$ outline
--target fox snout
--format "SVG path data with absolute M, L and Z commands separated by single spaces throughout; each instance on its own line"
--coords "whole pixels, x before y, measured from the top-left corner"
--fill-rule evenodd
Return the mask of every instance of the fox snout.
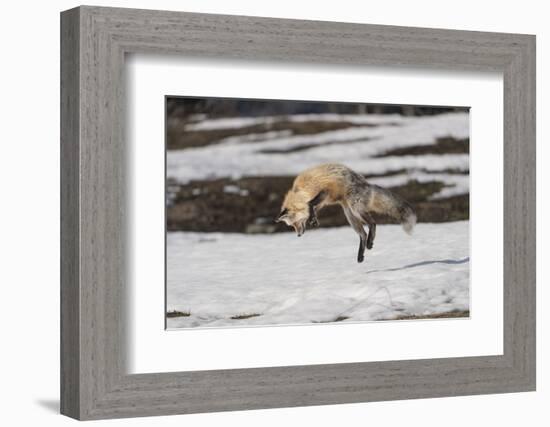
M 304 234 L 305 230 L 305 221 L 301 221 L 293 224 L 291 224 L 295 230 L 297 234 L 298 238 L 299 237 Z
M 284 222 L 285 224 L 294 228 L 298 236 L 299 237 L 304 234 L 306 227 L 306 219 L 300 218 L 296 219 L 296 215 L 291 215 L 286 207 L 280 213 L 274 220 L 275 224 L 276 223 Z

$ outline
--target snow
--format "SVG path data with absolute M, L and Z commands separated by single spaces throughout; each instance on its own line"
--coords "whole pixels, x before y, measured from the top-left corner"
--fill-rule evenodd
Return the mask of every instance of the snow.
M 167 232 L 167 311 L 175 310 L 191 314 L 187 317 L 168 318 L 168 328 L 212 327 L 294 324 L 302 324 L 333 321 L 339 318 L 344 322 L 369 321 L 388 319 L 406 315 L 425 315 L 469 308 L 469 221 L 435 224 L 423 223 L 417 225 L 412 236 L 406 235 L 399 225 L 379 225 L 373 249 L 366 252 L 365 263 L 356 263 L 358 238 L 350 227 L 310 229 L 300 239 L 293 233 L 255 235 L 219 233 Z M 237 319 L 231 317 L 259 316 Z
M 411 171 L 424 180 L 429 180 L 426 172 L 440 172 L 446 169 L 469 171 L 469 154 L 424 155 L 377 157 L 391 150 L 410 146 L 434 144 L 438 138 L 450 136 L 459 139 L 469 137 L 469 113 L 458 112 L 432 116 L 404 117 L 397 115 L 340 115 L 334 114 L 286 116 L 284 120 L 296 121 L 315 120 L 352 122 L 377 126 L 358 126 L 306 135 L 290 135 L 285 131 L 239 136 L 233 136 L 222 139 L 217 144 L 180 150 L 169 150 L 167 157 L 167 177 L 184 184 L 190 181 L 230 177 L 236 179 L 246 176 L 296 175 L 306 168 L 325 162 L 341 162 L 360 173 L 369 174 L 381 174 L 403 169 L 409 172 L 400 178 L 399 183 L 407 183 Z M 244 117 L 206 120 L 186 125 L 186 129 L 201 130 L 241 127 L 259 123 L 267 123 L 284 119 L 275 117 Z M 452 174 L 439 174 L 439 180 L 453 187 L 444 189 L 445 193 L 433 195 L 436 199 L 444 194 L 464 194 L 469 192 L 468 180 Z M 425 175 L 418 175 L 421 170 Z
M 249 191 L 246 189 L 242 189 L 239 187 L 235 185 L 225 185 L 223 189 L 224 192 L 228 194 L 237 194 L 244 197 L 249 195 Z

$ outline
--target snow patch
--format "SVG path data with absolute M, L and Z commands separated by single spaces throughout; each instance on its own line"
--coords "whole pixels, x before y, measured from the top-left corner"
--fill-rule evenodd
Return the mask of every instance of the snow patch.
M 414 175 L 427 180 L 415 170 L 442 171 L 447 169 L 469 171 L 469 154 L 422 155 L 379 157 L 390 150 L 418 145 L 434 145 L 438 138 L 449 137 L 460 139 L 469 137 L 469 113 L 448 113 L 433 116 L 407 117 L 388 115 L 308 115 L 289 116 L 284 120 L 336 120 L 379 125 L 374 127 L 360 126 L 306 135 L 291 135 L 279 132 L 266 133 L 261 138 L 258 134 L 228 137 L 213 145 L 169 151 L 167 155 L 167 177 L 184 184 L 192 180 L 227 178 L 237 179 L 247 176 L 297 175 L 303 170 L 321 163 L 340 162 L 363 174 L 380 174 L 403 169 L 407 171 L 406 176 L 392 181 L 401 183 Z M 264 123 L 278 119 L 273 117 L 238 118 L 207 120 L 191 125 L 193 129 L 210 129 L 222 126 L 242 127 L 254 123 Z M 468 178 L 446 173 L 439 176 L 445 184 L 455 188 L 433 196 L 440 197 L 445 194 L 466 194 L 469 190 Z M 283 150 L 279 153 L 268 152 L 272 150 Z M 302 149 L 306 145 L 310 148 Z M 383 182 L 371 180 L 376 183 Z
M 167 311 L 191 312 L 189 317 L 168 318 L 168 328 L 212 327 L 295 324 L 340 321 L 372 321 L 410 315 L 423 315 L 469 309 L 469 221 L 439 224 L 416 224 L 414 236 L 408 236 L 398 225 L 379 225 L 373 250 L 367 251 L 364 263 L 356 263 L 357 237 L 350 227 L 310 229 L 299 239 L 292 233 L 255 235 L 220 233 L 170 232 L 167 235 Z

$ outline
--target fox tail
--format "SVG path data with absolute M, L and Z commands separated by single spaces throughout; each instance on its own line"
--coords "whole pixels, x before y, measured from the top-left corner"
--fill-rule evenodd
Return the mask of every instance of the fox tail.
M 417 221 L 417 217 L 415 213 L 408 203 L 407 204 L 405 201 L 406 205 L 402 210 L 400 221 L 402 226 L 404 230 L 407 234 L 412 234 L 415 225 Z
M 373 198 L 370 204 L 370 209 L 378 213 L 389 216 L 400 222 L 405 232 L 411 235 L 418 218 L 410 204 L 397 195 L 387 190 L 377 186 L 372 185 L 373 194 Z

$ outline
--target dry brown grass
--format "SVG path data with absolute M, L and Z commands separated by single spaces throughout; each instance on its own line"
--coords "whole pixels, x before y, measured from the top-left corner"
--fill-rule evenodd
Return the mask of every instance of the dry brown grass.
M 167 130 L 167 149 L 170 150 L 205 146 L 215 144 L 228 137 L 249 135 L 277 131 L 288 131 L 293 135 L 300 135 L 315 134 L 330 131 L 359 126 L 359 125 L 347 122 L 334 122 L 312 121 L 301 122 L 281 121 L 276 122 L 260 124 L 238 128 L 206 130 L 200 131 L 185 131 L 185 123 L 173 124 L 169 124 Z M 376 126 L 362 124 L 361 126 Z M 251 144 L 256 141 L 250 140 Z
M 167 207 L 167 230 L 172 231 L 227 232 L 260 232 L 269 233 L 291 231 L 283 224 L 274 224 L 273 220 L 279 212 L 284 195 L 292 185 L 294 176 L 274 176 L 272 177 L 249 177 L 233 180 L 227 178 L 203 181 L 197 181 L 184 185 L 170 184 L 177 189 L 174 194 L 173 204 Z M 411 180 L 407 184 L 389 189 L 411 203 L 416 211 L 419 222 L 440 222 L 464 220 L 469 219 L 469 194 L 433 200 L 429 197 L 444 188 L 444 184 L 436 181 L 422 182 Z M 341 208 L 337 206 L 330 206 L 319 212 L 319 220 L 322 227 L 346 226 L 347 222 Z M 239 194 L 229 194 L 223 190 L 228 184 L 246 191 L 246 197 Z M 377 216 L 376 221 L 380 224 L 396 222 L 390 218 Z
M 401 156 L 410 155 L 418 155 L 435 154 L 439 155 L 444 154 L 469 154 L 469 138 L 463 139 L 456 139 L 452 137 L 442 137 L 437 139 L 435 144 L 411 146 L 394 149 L 388 151 L 375 157 Z
M 189 312 L 183 312 L 175 310 L 174 310 L 166 312 L 166 317 L 169 318 L 184 317 L 188 317 L 192 314 Z
M 470 313 L 469 310 L 452 310 L 454 311 L 424 315 L 408 315 L 398 316 L 394 318 L 388 319 L 383 320 L 411 320 L 428 319 L 451 318 L 464 318 L 469 317 Z
M 241 314 L 229 317 L 231 318 L 229 319 L 236 320 L 242 320 L 260 316 L 262 314 L 256 313 L 250 313 L 246 314 Z

